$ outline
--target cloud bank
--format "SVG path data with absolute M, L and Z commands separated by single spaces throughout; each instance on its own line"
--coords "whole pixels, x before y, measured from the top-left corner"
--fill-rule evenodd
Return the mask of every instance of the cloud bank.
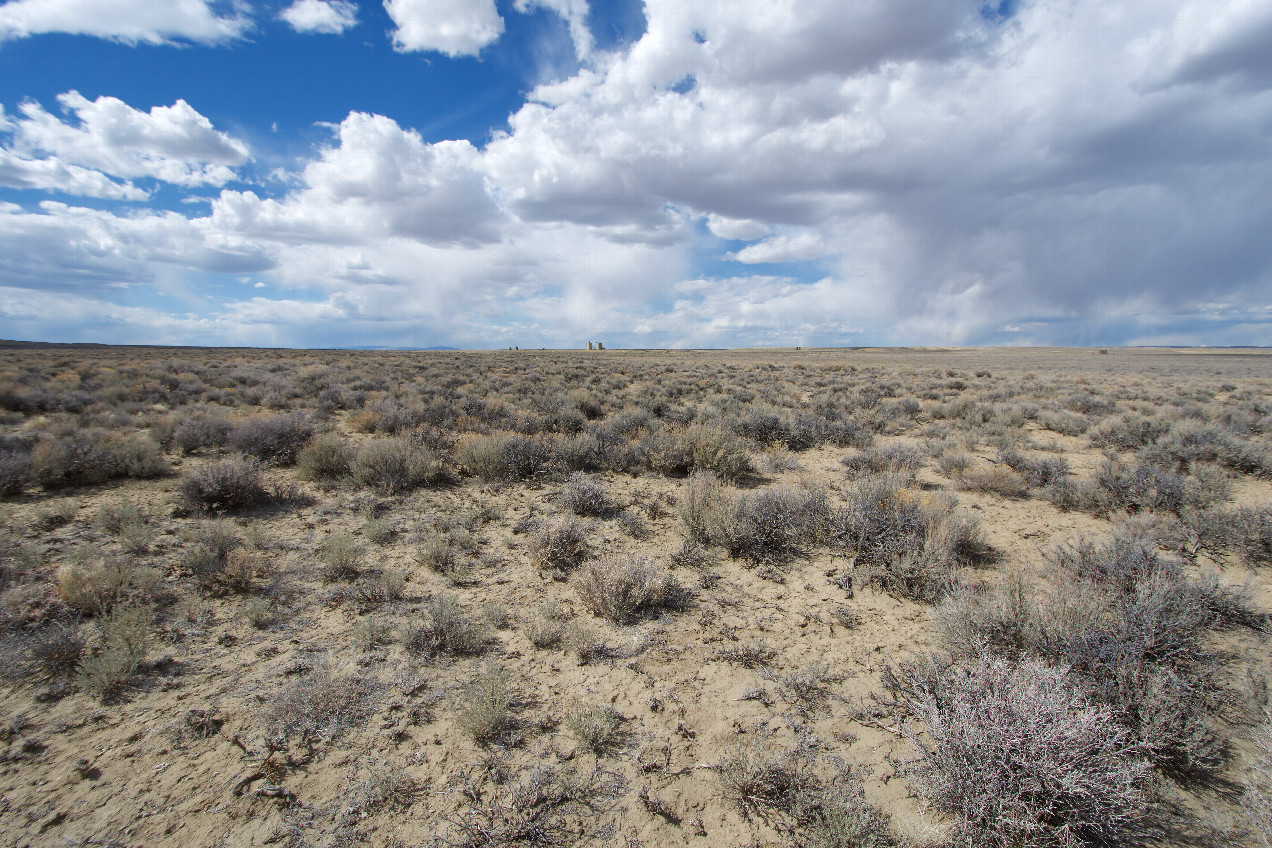
M 203 214 L 139 206 L 89 210 L 62 201 L 0 206 L 4 332 L 12 336 L 268 344 L 572 345 L 601 336 L 609 347 L 670 345 L 1266 343 L 1272 311 L 1272 58 L 1272 7 L 1246 0 L 1032 0 L 1007 13 L 990 12 L 980 1 L 864 0 L 858 3 L 646 0 L 647 32 L 634 44 L 612 52 L 597 50 L 584 0 L 519 0 L 514 10 L 547 9 L 566 21 L 582 67 L 567 79 L 537 87 L 489 143 L 432 142 L 390 116 L 352 112 L 280 182 L 263 187 L 236 183 L 253 151 L 182 101 L 144 111 L 112 98 L 58 97 L 62 118 L 31 102 L 0 118 L 0 183 L 28 190 L 139 203 L 148 191 L 133 181 L 220 189 Z M 506 27 L 492 1 L 384 0 L 396 49 L 471 58 L 498 41 Z M 47 28 L 70 2 L 19 0 L 0 6 L 0 31 L 14 38 Z M 283 14 L 296 29 L 335 32 L 343 4 L 301 0 Z M 206 4 L 186 2 L 187 30 L 139 14 L 156 38 L 194 39 Z M 244 274 L 268 287 L 200 286 L 214 274 Z M 68 330 L 65 293 L 73 294 L 83 320 Z M 102 27 L 104 38 L 153 40 L 137 28 L 131 37 Z

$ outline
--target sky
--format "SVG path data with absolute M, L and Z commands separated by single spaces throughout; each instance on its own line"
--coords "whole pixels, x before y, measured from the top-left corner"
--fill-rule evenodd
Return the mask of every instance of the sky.
M 355 0 L 9 0 L 0 4 L 0 338 L 41 341 L 294 347 L 584 347 L 590 339 L 612 348 L 915 345 L 1266 345 L 1272 333 L 1272 0 Z

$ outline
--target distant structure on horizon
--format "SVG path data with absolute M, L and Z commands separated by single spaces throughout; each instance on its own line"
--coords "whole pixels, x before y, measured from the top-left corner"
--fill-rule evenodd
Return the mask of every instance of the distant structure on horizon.
M 594 343 L 591 341 L 587 341 L 587 350 L 605 350 L 603 343 L 598 341 Z

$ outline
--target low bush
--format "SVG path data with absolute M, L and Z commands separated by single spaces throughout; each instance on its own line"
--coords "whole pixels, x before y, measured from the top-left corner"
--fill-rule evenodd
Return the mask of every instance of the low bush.
M 770 406 L 765 408 L 751 408 L 739 419 L 733 423 L 733 428 L 738 434 L 763 446 L 767 446 L 779 443 L 785 443 L 790 433 L 790 428 L 783 412 Z
M 1131 469 L 1116 459 L 1108 459 L 1102 464 L 1095 477 L 1095 487 L 1086 506 L 1092 513 L 1103 514 L 1111 511 L 1144 512 L 1170 512 L 1178 515 L 1188 510 L 1201 510 L 1228 498 L 1229 486 L 1221 471 L 1217 476 L 1204 472 L 1201 468 L 1195 469 L 1195 476 L 1187 478 L 1180 474 L 1155 465 L 1142 464 Z
M 101 622 L 100 646 L 93 652 L 80 658 L 75 680 L 82 689 L 103 698 L 110 696 L 131 679 L 138 671 L 147 654 L 154 615 L 153 609 L 146 605 L 121 604 L 114 607 Z
M 341 532 L 333 534 L 325 541 L 319 552 L 322 568 L 323 579 L 330 582 L 355 579 L 359 573 L 361 564 L 365 556 L 365 548 L 350 534 Z
M 367 442 L 358 450 L 351 467 L 353 479 L 363 485 L 372 486 L 388 494 L 402 493 L 423 486 L 438 486 L 450 481 L 441 458 L 435 452 L 406 438 L 379 438 Z
M 694 467 L 692 450 L 680 431 L 672 431 L 665 429 L 658 429 L 645 434 L 639 441 L 639 452 L 644 466 L 655 473 L 665 476 L 674 477 L 684 476 L 690 473 Z
M 744 559 L 754 564 L 772 564 L 785 562 L 809 544 L 824 538 L 831 512 L 825 491 L 818 489 L 800 489 L 783 487 L 763 490 L 754 494 L 744 493 L 727 498 L 716 510 L 708 533 L 710 541 L 723 547 L 731 557 Z
M 926 463 L 926 456 L 921 449 L 905 443 L 898 443 L 882 447 L 870 447 L 853 456 L 844 458 L 841 462 L 850 476 L 889 474 L 894 475 L 903 480 L 907 485 L 913 481 L 917 472 Z
M 1183 778 L 1213 775 L 1225 766 L 1228 745 L 1212 724 L 1226 703 L 1221 657 L 1205 646 L 1205 634 L 1216 627 L 1237 624 L 1261 625 L 1241 594 L 1221 587 L 1213 575 L 1189 579 L 1178 562 L 1161 558 L 1144 539 L 1124 535 L 1101 547 L 1083 539 L 1058 549 L 1050 556 L 1064 586 L 1044 595 L 1018 578 L 991 592 L 956 592 L 937 611 L 936 619 L 947 643 L 956 651 L 981 643 L 1014 656 L 1034 655 L 1067 668 L 1084 681 L 1090 695 L 1111 708 L 1155 766 Z
M 827 422 L 824 426 L 824 440 L 839 447 L 855 448 L 863 451 L 871 446 L 875 437 L 875 431 L 869 422 L 857 420 L 839 420 Z
M 394 399 L 383 399 L 367 404 L 365 412 L 373 424 L 371 428 L 362 427 L 368 432 L 373 431 L 393 435 L 408 431 L 422 424 L 425 420 L 423 410 L 411 408 Z
M 231 448 L 246 456 L 254 456 L 262 462 L 274 465 L 294 465 L 300 452 L 314 435 L 314 427 L 308 416 L 301 411 L 288 414 L 267 414 L 253 417 L 239 423 L 230 433 L 226 440 Z
M 565 845 L 579 841 L 579 834 L 593 832 L 595 818 L 611 806 L 626 791 L 626 782 L 620 775 L 598 768 L 589 774 L 581 774 L 570 768 L 551 765 L 538 765 L 512 778 L 490 769 L 473 787 L 472 802 L 461 811 L 447 818 L 457 835 L 443 834 L 444 844 L 462 846 Z
M 616 506 L 609 497 L 603 482 L 582 472 L 572 473 L 557 497 L 564 508 L 579 516 L 603 516 L 616 511 Z
M 1238 510 L 1232 526 L 1237 546 L 1246 561 L 1252 564 L 1265 564 L 1272 563 L 1272 506 L 1266 505 L 1262 507 L 1249 507 Z
M 65 622 L 54 622 L 38 630 L 27 643 L 25 656 L 28 672 L 37 679 L 48 681 L 69 679 L 76 674 L 87 647 L 87 641 L 83 635 L 78 621 Z
M 842 681 L 842 676 L 834 674 L 826 664 L 819 660 L 780 676 L 768 671 L 764 673 L 766 678 L 774 683 L 778 696 L 792 707 L 800 716 L 805 717 L 827 709 L 833 694 L 829 684 Z
M 729 495 L 721 480 L 713 472 L 696 472 L 688 478 L 677 503 L 677 512 L 684 526 L 687 537 L 697 544 L 711 544 L 721 513 L 728 507 Z
M 842 775 L 836 783 L 804 796 L 797 811 L 800 848 L 883 848 L 896 844 L 888 830 L 887 817 L 867 801 L 860 781 L 848 775 Z
M 234 525 L 228 521 L 212 521 L 204 523 L 189 535 L 192 543 L 183 553 L 183 566 L 205 588 L 211 588 L 219 584 L 225 572 L 228 559 L 232 551 L 240 547 L 243 542 Z
M 42 562 L 38 548 L 30 543 L 5 533 L 0 536 L 0 589 L 28 581 Z
M 98 526 L 110 535 L 117 537 L 125 550 L 131 553 L 138 553 L 146 549 L 153 540 L 156 534 L 150 523 L 150 515 L 133 502 L 120 499 L 103 503 L 98 509 L 97 520 Z
M 325 658 L 318 658 L 309 672 L 277 691 L 262 704 L 257 719 L 267 737 L 275 747 L 283 748 L 290 739 L 297 737 L 310 748 L 322 741 L 330 742 L 344 733 L 361 725 L 373 713 L 384 687 L 376 680 L 354 674 L 336 673 Z
M 239 616 L 251 626 L 256 629 L 264 629 L 268 628 L 277 622 L 281 612 L 279 604 L 267 597 L 255 597 L 247 601 L 239 610 Z
M 368 651 L 376 647 L 390 644 L 393 640 L 393 627 L 391 621 L 373 616 L 361 619 L 355 624 L 352 634 L 352 641 L 359 650 Z
M 559 603 L 554 601 L 540 605 L 537 611 L 524 618 L 521 623 L 522 630 L 531 644 L 540 649 L 553 649 L 561 645 L 566 633 L 566 623 L 570 617 L 570 611 Z
M 725 750 L 715 765 L 716 779 L 721 795 L 736 806 L 748 818 L 755 816 L 763 818 L 773 811 L 792 813 L 800 807 L 802 800 L 819 787 L 813 752 L 804 747 L 784 748 L 769 740 L 731 745 Z
M 894 475 L 863 478 L 850 493 L 848 505 L 829 516 L 828 541 L 832 547 L 855 556 L 854 573 L 859 573 L 868 584 L 887 592 L 925 602 L 935 602 L 952 586 L 957 569 L 989 561 L 993 556 L 975 518 L 957 513 L 953 499 L 944 496 L 913 492 L 903 487 Z
M 1060 511 L 1066 512 L 1076 510 L 1081 510 L 1097 512 L 1105 507 L 1101 506 L 1104 502 L 1094 481 L 1088 480 L 1075 480 L 1069 477 L 1053 479 L 1041 492 L 1041 496 Z
M 230 421 L 222 416 L 196 413 L 183 418 L 173 429 L 171 435 L 171 444 L 185 454 L 190 454 L 205 449 L 217 449 L 223 446 L 233 427 Z
M 1022 477 L 1029 487 L 1036 488 L 1046 487 L 1056 481 L 1068 477 L 1070 470 L 1068 462 L 1061 457 L 1027 456 L 1015 449 L 1007 449 L 999 452 L 999 460 Z
M 943 476 L 953 479 L 958 477 L 970 468 L 971 460 L 967 454 L 960 452 L 947 452 L 941 454 L 937 461 L 937 469 Z
M 695 424 L 684 431 L 683 438 L 692 462 L 692 469 L 710 471 L 725 480 L 736 481 L 750 477 L 754 472 L 752 457 L 746 443 L 727 429 L 717 425 Z
M 205 523 L 193 536 L 193 544 L 185 551 L 183 562 L 187 571 L 208 591 L 245 593 L 253 588 L 257 578 L 267 575 L 269 568 L 262 552 L 246 545 L 232 523 L 221 521 Z
M 378 762 L 368 767 L 365 778 L 355 783 L 351 779 L 348 783 L 349 788 L 344 797 L 344 807 L 339 818 L 345 821 L 355 821 L 382 810 L 403 811 L 409 809 L 424 787 L 418 782 L 400 765 Z
M 1060 411 L 1058 412 L 1043 413 L 1038 416 L 1038 422 L 1044 429 L 1068 436 L 1080 436 L 1088 431 L 1090 423 L 1086 417 Z
M 0 452 L 0 497 L 16 495 L 21 493 L 29 483 L 31 462 L 29 452 L 25 451 L 6 450 Z
M 768 736 L 758 740 L 735 745 L 727 749 L 715 765 L 716 781 L 722 796 L 735 805 L 748 818 L 759 818 L 790 832 L 799 848 L 882 848 L 896 844 L 888 830 L 886 816 L 867 802 L 859 778 L 839 762 L 832 779 L 826 780 L 819 773 L 813 743 L 802 741 L 789 748 L 777 744 Z
M 550 469 L 553 477 L 559 472 L 584 472 L 634 470 L 639 466 L 639 459 L 627 442 L 605 443 L 593 433 L 579 433 L 571 435 L 559 435 L 552 438 L 550 444 L 552 459 Z
M 514 434 L 505 433 L 487 436 L 473 436 L 462 442 L 456 457 L 457 463 L 469 474 L 483 480 L 507 483 L 550 476 L 554 469 L 554 454 L 550 441 Z
M 589 540 L 592 529 L 591 524 L 572 517 L 553 519 L 540 522 L 529 533 L 527 546 L 529 554 L 539 567 L 564 573 L 576 567 L 588 557 L 591 551 Z
M 516 732 L 518 724 L 513 709 L 515 702 L 512 686 L 508 673 L 501 666 L 491 665 L 479 677 L 463 689 L 456 707 L 456 724 L 480 746 L 484 747 L 497 742 L 509 742 Z
M 678 511 L 689 540 L 701 544 L 714 544 L 723 547 L 731 557 L 744 559 L 755 564 L 773 564 L 787 561 L 806 546 L 820 541 L 824 536 L 831 512 L 825 491 L 820 489 L 783 487 L 763 490 L 754 494 L 729 492 L 712 472 L 696 472 L 688 480 L 678 504 Z
M 435 573 L 441 574 L 457 585 L 467 581 L 473 569 L 473 556 L 478 550 L 477 540 L 466 529 L 457 526 L 448 528 L 433 528 L 417 549 L 415 557 L 416 562 Z
M 1256 727 L 1255 736 L 1257 751 L 1251 759 L 1244 776 L 1244 790 L 1241 797 L 1241 805 L 1247 817 L 1254 836 L 1264 848 L 1272 848 L 1272 716 L 1265 716 L 1263 721 Z
M 902 714 L 921 720 L 927 736 L 908 735 L 919 758 L 908 770 L 913 787 L 936 807 L 957 816 L 954 842 L 1015 848 L 1022 846 L 1076 846 L 1132 844 L 1143 833 L 1151 811 L 1146 786 L 1149 770 L 1132 733 L 1119 721 L 1114 708 L 1092 702 L 1069 671 L 1027 657 L 1018 662 L 981 652 L 951 665 L 930 658 L 886 671 L 882 682 Z
M 297 478 L 326 485 L 331 485 L 342 480 L 351 474 L 355 453 L 343 437 L 336 433 L 326 433 L 319 436 L 301 450 L 296 459 Z
M 574 709 L 567 714 L 565 721 L 566 728 L 580 745 L 595 756 L 602 756 L 614 749 L 621 742 L 622 715 L 610 705 L 594 705 Z
M 217 512 L 240 510 L 263 505 L 271 501 L 271 497 L 264 487 L 261 467 L 256 460 L 239 457 L 229 457 L 191 472 L 182 478 L 178 488 L 182 497 L 188 507 L 195 510 Z
M 611 556 L 603 559 L 588 561 L 578 568 L 571 582 L 582 603 L 593 613 L 621 624 L 629 624 L 644 616 L 665 609 L 677 609 L 685 604 L 685 592 L 670 573 L 641 558 Z
M 1150 418 L 1130 412 L 1117 418 L 1109 418 L 1102 421 L 1087 434 L 1094 446 L 1120 451 L 1134 451 L 1151 444 L 1154 444 L 1171 430 L 1171 422 L 1162 418 L 1154 417 Z
M 718 659 L 751 669 L 759 669 L 767 667 L 777 657 L 778 652 L 774 649 L 761 637 L 744 642 L 740 642 L 734 645 L 721 648 L 715 652 L 714 657 Z
M 41 436 L 29 457 L 29 471 L 32 480 L 47 489 L 96 484 L 120 478 L 144 479 L 163 475 L 169 470 L 158 445 L 149 437 L 138 434 L 121 434 L 95 429 L 80 430 L 71 427 L 59 429 Z
M 488 632 L 479 621 L 468 616 L 456 599 L 451 596 L 435 596 L 426 604 L 427 622 L 410 629 L 405 640 L 408 648 L 416 653 L 430 656 L 440 653 L 456 655 L 475 655 L 484 651 L 489 642 Z

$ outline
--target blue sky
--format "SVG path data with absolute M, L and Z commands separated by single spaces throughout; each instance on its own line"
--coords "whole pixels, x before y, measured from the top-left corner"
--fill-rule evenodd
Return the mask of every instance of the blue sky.
M 9 0 L 0 4 L 0 339 L 321 347 L 575 347 L 599 338 L 610 347 L 925 344 L 1272 344 L 1272 3 L 1250 0 L 694 0 Z

